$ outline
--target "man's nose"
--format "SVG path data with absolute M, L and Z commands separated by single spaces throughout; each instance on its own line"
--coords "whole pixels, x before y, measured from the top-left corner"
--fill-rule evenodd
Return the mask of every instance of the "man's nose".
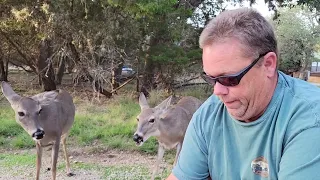
M 216 82 L 216 85 L 215 83 L 213 93 L 218 96 L 221 95 L 227 95 L 229 90 L 228 87 L 223 85 L 218 82 Z

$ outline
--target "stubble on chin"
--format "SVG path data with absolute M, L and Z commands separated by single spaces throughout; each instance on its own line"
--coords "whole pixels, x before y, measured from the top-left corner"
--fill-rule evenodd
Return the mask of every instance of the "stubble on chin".
M 243 103 L 239 108 L 235 109 L 227 109 L 230 115 L 235 119 L 241 121 L 246 121 L 250 118 L 247 117 L 248 113 L 247 110 L 248 112 L 248 106 L 244 106 Z

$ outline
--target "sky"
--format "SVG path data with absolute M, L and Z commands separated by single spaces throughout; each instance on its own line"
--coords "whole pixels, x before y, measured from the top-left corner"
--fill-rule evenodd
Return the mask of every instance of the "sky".
M 265 4 L 264 0 L 256 0 L 256 3 L 252 5 L 252 8 L 256 9 L 259 12 L 265 17 L 268 18 L 272 17 L 273 12 L 271 11 L 269 11 L 267 4 Z M 239 5 L 239 3 L 235 3 L 225 2 L 223 5 L 226 10 L 237 9 L 235 8 L 244 7 L 250 7 L 250 3 L 247 1 L 246 1 L 241 4 L 243 5 Z M 198 27 L 202 27 L 204 23 L 205 22 L 191 21 L 189 18 L 188 23 L 194 24 Z M 196 10 L 195 13 L 202 13 L 201 10 Z M 207 0 L 209 1 L 211 0 Z
M 268 10 L 268 8 L 267 4 L 265 4 L 264 0 L 256 0 L 256 3 L 252 5 L 252 7 L 262 14 L 265 17 L 270 17 L 272 14 L 272 12 Z M 240 5 L 235 6 L 230 4 L 231 5 L 227 5 L 227 9 L 234 9 L 240 7 Z M 243 3 L 243 7 L 250 7 L 249 1 L 248 3 L 247 1 Z

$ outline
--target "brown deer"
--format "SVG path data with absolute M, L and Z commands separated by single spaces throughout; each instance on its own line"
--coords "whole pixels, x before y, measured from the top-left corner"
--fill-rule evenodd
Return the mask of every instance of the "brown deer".
M 175 105 L 171 105 L 172 100 L 172 96 L 169 97 L 161 103 L 154 108 L 150 108 L 146 99 L 143 93 L 141 93 L 139 99 L 139 104 L 141 108 L 141 112 L 137 118 L 138 122 L 138 126 L 137 130 L 134 134 L 133 138 L 137 145 L 140 146 L 150 137 L 154 135 L 157 139 L 159 144 L 157 161 L 153 171 L 151 179 L 153 180 L 158 170 L 159 164 L 163 157 L 165 149 L 170 149 L 177 148 L 176 153 L 174 164 L 175 165 L 177 161 L 182 145 L 185 133 L 188 125 L 194 113 L 200 106 L 202 102 L 198 99 L 190 96 L 184 97 Z
M 24 97 L 16 94 L 8 83 L 2 81 L 1 85 L 3 94 L 10 103 L 12 108 L 15 112 L 15 119 L 34 140 L 35 140 L 37 156 L 36 165 L 36 180 L 39 180 L 41 163 L 42 151 L 43 147 L 52 146 L 52 164 L 51 168 L 52 172 L 52 179 L 56 180 L 56 167 L 58 156 L 60 141 L 62 142 L 64 154 L 66 162 L 66 169 L 68 177 L 73 175 L 70 170 L 70 165 L 66 148 L 66 139 L 69 131 L 74 121 L 75 111 L 75 107 L 71 95 L 65 91 L 59 90 L 45 92 L 29 97 Z

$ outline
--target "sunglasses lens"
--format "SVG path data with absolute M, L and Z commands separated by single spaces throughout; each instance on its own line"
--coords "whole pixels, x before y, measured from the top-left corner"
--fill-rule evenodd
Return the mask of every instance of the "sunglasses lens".
M 202 74 L 201 77 L 209 84 L 213 86 L 215 85 L 216 81 L 217 80 L 212 79 L 212 78 L 205 74 Z
M 239 84 L 239 81 L 237 77 L 221 77 L 223 78 L 219 78 L 218 81 L 219 83 L 225 86 L 235 86 Z
M 234 86 L 238 85 L 240 81 L 238 80 L 240 79 L 236 77 L 238 76 L 222 77 L 216 79 L 209 76 L 205 74 L 202 74 L 201 77 L 209 84 L 213 86 L 218 82 L 223 85 L 226 86 Z

